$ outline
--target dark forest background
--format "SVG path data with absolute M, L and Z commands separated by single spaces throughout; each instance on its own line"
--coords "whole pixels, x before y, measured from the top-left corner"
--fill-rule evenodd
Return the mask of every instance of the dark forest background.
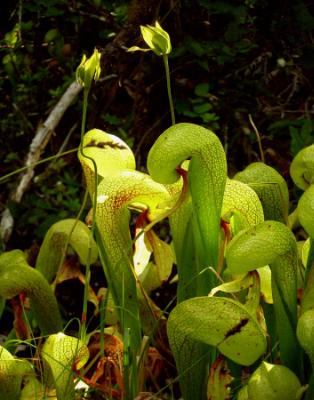
M 289 180 L 289 163 L 299 150 L 314 141 L 313 130 L 314 2 L 299 0 L 227 0 L 223 1 L 193 0 L 135 0 L 131 1 L 81 0 L 5 0 L 1 2 L 0 23 L 0 172 L 2 176 L 22 166 L 37 128 L 43 123 L 57 102 L 75 78 L 75 71 L 84 53 L 90 56 L 96 46 L 102 52 L 102 73 L 89 98 L 88 129 L 98 128 L 120 136 L 134 149 L 139 167 L 145 168 L 146 155 L 151 145 L 160 133 L 171 124 L 162 60 L 152 53 L 127 53 L 127 48 L 133 45 L 142 46 L 139 25 L 153 24 L 157 19 L 170 34 L 173 50 L 169 59 L 177 122 L 188 121 L 204 125 L 217 133 L 225 147 L 229 164 L 229 176 L 260 158 L 255 126 L 261 137 L 266 162 L 278 169 Z M 36 176 L 20 204 L 13 202 L 9 195 L 16 184 L 16 175 L 1 185 L 0 210 L 8 205 L 15 220 L 15 228 L 7 247 L 27 248 L 41 241 L 44 234 L 51 224 L 62 218 L 75 216 L 79 209 L 83 192 L 82 174 L 75 153 L 36 167 Z M 79 145 L 82 98 L 79 94 L 53 133 L 41 157 L 43 158 Z

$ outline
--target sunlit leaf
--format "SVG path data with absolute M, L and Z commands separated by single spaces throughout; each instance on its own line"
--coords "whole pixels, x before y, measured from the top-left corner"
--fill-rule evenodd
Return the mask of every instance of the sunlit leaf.
M 273 168 L 261 162 L 256 162 L 251 164 L 245 169 L 234 176 L 235 179 L 247 184 L 256 192 L 262 204 L 264 212 L 265 220 L 274 220 L 286 223 L 288 217 L 289 199 L 289 194 L 287 184 L 283 177 Z
M 61 220 L 51 226 L 46 234 L 36 261 L 36 269 L 40 271 L 45 277 L 51 283 L 58 271 L 65 249 L 67 242 L 75 251 L 79 257 L 81 263 L 85 266 L 88 262 L 94 263 L 98 256 L 98 249 L 89 229 L 82 221 L 73 219 L 64 219 L 66 220 Z M 91 252 L 89 249 L 89 244 L 91 247 Z
M 195 373 L 201 368 L 198 364 L 204 357 L 211 346 L 215 346 L 224 355 L 233 361 L 241 365 L 251 365 L 266 352 L 266 338 L 256 319 L 251 315 L 243 305 L 231 299 L 220 297 L 197 297 L 182 302 L 176 306 L 170 314 L 168 322 L 168 332 L 169 342 L 177 364 L 178 372 L 182 377 L 181 384 L 183 395 L 187 400 L 201 398 L 200 387 L 197 383 L 193 389 L 193 381 L 186 379 L 186 373 L 193 364 Z M 202 352 L 199 347 L 200 342 L 204 344 Z
M 24 375 L 29 374 L 33 375 L 34 373 L 32 365 L 25 360 L 17 359 L 7 350 L 4 347 L 0 346 L 0 398 L 7 400 L 19 400 L 20 398 L 22 380 Z
M 300 381 L 294 373 L 286 367 L 281 365 L 275 365 L 263 362 L 255 372 L 254 372 L 249 381 L 248 386 L 248 398 L 251 400 L 291 400 L 295 400 L 297 394 L 301 387 Z
M 86 345 L 82 343 L 79 339 L 64 334 L 60 332 L 60 333 L 49 336 L 42 349 L 42 357 L 45 363 L 46 370 L 52 377 L 57 393 L 57 399 L 72 400 L 74 397 L 74 380 L 75 376 L 72 372 L 80 369 L 87 361 L 89 357 L 89 353 Z

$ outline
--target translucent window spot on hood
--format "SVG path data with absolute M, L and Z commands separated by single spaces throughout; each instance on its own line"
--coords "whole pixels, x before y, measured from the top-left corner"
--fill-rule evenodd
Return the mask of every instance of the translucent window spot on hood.
M 97 198 L 97 203 L 101 203 L 100 204 L 105 202 L 109 197 L 108 195 L 99 195 Z

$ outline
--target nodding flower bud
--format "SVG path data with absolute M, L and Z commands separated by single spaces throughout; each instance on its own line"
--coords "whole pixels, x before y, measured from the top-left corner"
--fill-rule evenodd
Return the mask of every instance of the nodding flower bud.
M 128 49 L 129 52 L 140 51 L 153 51 L 157 56 L 163 56 L 169 54 L 172 50 L 170 38 L 169 34 L 163 29 L 156 20 L 155 26 L 146 25 L 148 26 L 140 26 L 142 36 L 145 42 L 149 47 L 148 49 L 144 49 L 136 46 L 134 46 Z
M 98 80 L 101 72 L 100 61 L 101 55 L 97 49 L 94 49 L 93 55 L 88 59 L 84 53 L 82 60 L 76 71 L 76 81 L 86 89 L 90 89 L 93 80 L 96 81 Z

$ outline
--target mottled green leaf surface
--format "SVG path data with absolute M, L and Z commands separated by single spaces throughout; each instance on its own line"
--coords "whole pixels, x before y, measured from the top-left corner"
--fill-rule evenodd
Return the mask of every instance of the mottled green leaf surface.
M 189 186 L 192 199 L 192 205 L 194 213 L 194 217 L 198 224 L 202 246 L 200 253 L 200 259 L 203 268 L 210 266 L 217 267 L 220 232 L 220 217 L 227 172 L 226 159 L 223 147 L 217 136 L 213 132 L 195 124 L 187 123 L 179 123 L 169 128 L 161 134 L 152 147 L 148 155 L 147 164 L 148 171 L 154 179 L 161 183 L 168 184 L 176 182 L 180 177 L 177 170 L 185 160 L 190 159 L 188 171 Z
M 228 298 L 202 297 L 197 297 L 185 301 L 177 305 L 170 315 L 168 322 L 168 335 L 171 348 L 174 354 L 179 374 L 184 374 L 185 371 L 194 364 L 196 371 L 200 372 L 200 367 L 197 365 L 201 357 L 206 355 L 206 351 L 210 351 L 210 346 L 215 346 L 224 355 L 239 364 L 247 366 L 252 364 L 266 352 L 266 338 L 255 318 L 250 314 L 244 306 L 237 302 Z M 201 399 L 201 384 L 197 387 L 194 381 L 194 388 L 191 388 L 189 383 L 182 378 L 182 387 L 184 400 Z M 201 353 L 199 345 L 200 341 L 203 345 Z
M 52 282 L 55 276 L 56 275 L 66 248 L 67 242 L 79 257 L 80 261 L 83 265 L 87 265 L 87 263 L 93 263 L 97 260 L 98 252 L 97 247 L 89 229 L 82 221 L 73 219 L 64 219 L 52 225 L 46 234 L 36 261 L 36 269 L 41 272 L 48 282 Z M 89 250 L 89 244 L 91 249 Z
M 30 297 L 31 304 L 31 308 L 41 331 L 42 335 L 58 332 L 62 327 L 61 317 L 58 306 L 57 301 L 51 288 L 47 281 L 40 272 L 28 265 L 24 253 L 20 250 L 14 250 L 0 254 L 0 296 L 10 299 L 19 294 L 23 293 Z
M 314 238 L 314 184 L 307 189 L 301 197 L 298 204 L 297 211 L 299 220 L 301 224 L 304 228 L 310 237 Z
M 297 273 L 298 255 L 296 241 L 292 232 L 282 223 L 275 221 L 265 221 L 265 222 L 241 232 L 234 237 L 229 244 L 226 251 L 226 259 L 228 268 L 232 273 L 237 274 L 243 273 L 268 265 L 270 266 L 272 273 L 272 288 L 280 345 L 282 362 L 290 368 L 297 370 L 300 362 L 299 355 L 299 348 L 297 342 L 295 333 L 297 320 Z
M 308 189 L 314 182 L 314 144 L 301 150 L 296 156 L 293 160 L 290 166 L 290 174 L 295 184 L 304 191 Z
M 58 400 L 73 400 L 75 396 L 74 385 L 74 376 L 73 371 L 80 369 L 87 361 L 89 356 L 89 352 L 87 346 L 77 338 L 66 335 L 60 332 L 49 336 L 44 345 L 42 351 L 42 355 L 48 374 L 52 376 L 52 380 L 56 389 Z
M 224 195 L 221 215 L 223 219 L 228 221 L 233 216 L 232 223 L 235 232 L 250 226 L 256 225 L 264 221 L 264 214 L 262 205 L 255 191 L 248 185 L 236 180 L 227 179 Z
M 249 381 L 248 386 L 248 398 L 251 400 L 297 400 L 297 392 L 300 390 L 301 386 L 300 382 L 296 375 L 290 370 L 284 366 L 270 364 L 266 362 L 262 362 L 258 369 L 254 372 Z
M 34 374 L 31 364 L 26 361 L 21 359 L 17 359 L 8 351 L 4 347 L 0 346 L 0 398 L 4 400 L 18 400 L 20 397 L 22 379 L 25 374 Z
M 97 173 L 99 176 L 99 183 L 102 178 L 111 174 L 112 172 L 123 169 L 135 169 L 135 159 L 133 153 L 127 144 L 118 137 L 107 133 L 99 129 L 92 129 L 85 134 L 83 138 L 83 152 L 86 157 L 84 157 L 79 151 L 78 156 L 81 163 L 85 176 L 88 189 L 91 197 L 95 190 L 95 175 L 94 166 L 92 160 L 96 163 L 97 169 Z
M 264 212 L 265 220 L 275 220 L 286 223 L 288 217 L 289 195 L 287 184 L 283 177 L 273 168 L 261 162 L 257 162 L 251 164 L 244 170 L 236 174 L 233 179 L 235 179 L 248 184 L 256 192 L 262 203 Z

